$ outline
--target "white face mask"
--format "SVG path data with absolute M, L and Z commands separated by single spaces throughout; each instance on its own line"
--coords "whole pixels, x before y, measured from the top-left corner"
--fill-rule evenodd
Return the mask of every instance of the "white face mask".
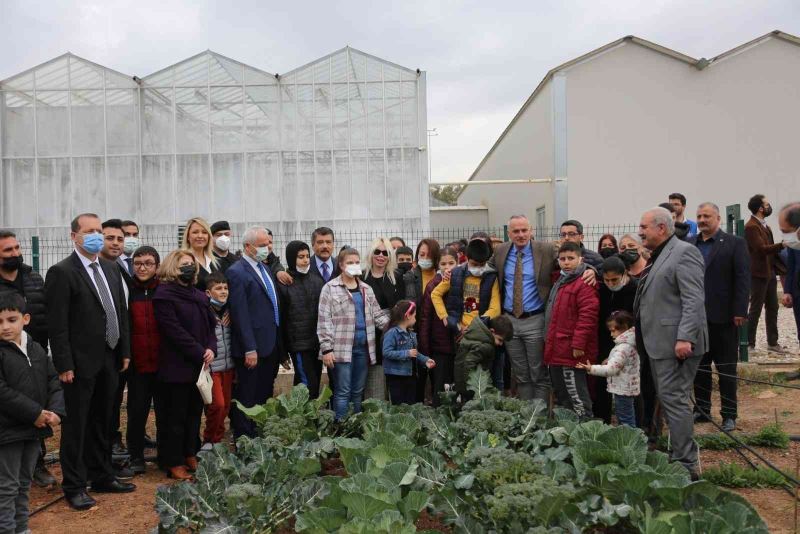
M 222 251 L 228 251 L 229 247 L 230 247 L 231 241 L 230 237 L 225 235 L 221 235 L 216 238 L 215 242 L 218 249 Z
M 296 266 L 296 271 L 302 274 L 306 274 L 309 272 L 310 268 L 310 264 L 303 267 Z
M 433 266 L 433 261 L 430 259 L 419 259 L 418 261 L 418 265 L 421 269 L 426 270 L 431 269 Z
M 356 264 L 346 265 L 345 271 L 349 276 L 353 277 L 357 277 L 361 275 L 362 274 L 362 270 L 360 265 Z
M 476 277 L 480 277 L 484 274 L 486 270 L 486 269 L 485 265 L 481 267 L 469 267 L 468 269 L 471 275 Z
M 136 237 L 130 236 L 124 238 L 123 252 L 128 256 L 131 256 L 139 246 L 139 239 Z
M 800 250 L 800 239 L 797 234 L 797 232 L 791 232 L 789 233 L 783 233 L 783 241 L 786 247 L 795 250 Z

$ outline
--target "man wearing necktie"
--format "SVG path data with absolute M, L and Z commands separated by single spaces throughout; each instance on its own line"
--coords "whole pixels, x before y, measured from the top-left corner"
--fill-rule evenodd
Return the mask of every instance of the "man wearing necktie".
M 237 381 L 233 397 L 246 407 L 262 404 L 272 396 L 274 384 L 281 358 L 280 319 L 280 307 L 275 277 L 262 263 L 269 254 L 269 236 L 266 228 L 256 226 L 248 229 L 243 236 L 244 249 L 242 258 L 231 266 L 226 272 L 230 292 L 228 302 L 231 315 L 232 337 L 232 352 L 236 366 Z M 256 425 L 234 406 L 230 414 L 234 437 L 244 435 L 256 437 Z
M 104 242 L 99 218 L 93 214 L 81 214 L 72 221 L 71 237 L 75 247 L 74 253 L 49 269 L 45 281 L 48 329 L 54 363 L 62 383 L 68 417 L 63 421 L 60 456 L 63 475 L 62 488 L 69 506 L 77 510 L 89 509 L 98 503 L 85 492 L 90 480 L 92 491 L 118 493 L 134 491 L 135 485 L 117 480 L 111 462 L 111 410 L 120 372 L 126 369 L 130 360 L 130 344 L 127 312 L 122 280 L 118 266 L 100 257 Z

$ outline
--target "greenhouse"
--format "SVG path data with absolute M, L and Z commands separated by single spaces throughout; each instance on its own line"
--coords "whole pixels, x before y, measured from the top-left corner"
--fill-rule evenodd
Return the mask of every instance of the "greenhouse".
M 63 235 L 72 215 L 90 210 L 103 218 L 116 217 L 135 220 L 152 233 L 173 232 L 190 217 L 201 216 L 210 220 L 227 219 L 239 230 L 250 224 L 264 224 L 282 235 L 304 235 L 320 224 L 340 229 L 419 229 L 428 226 L 425 72 L 405 68 L 348 47 L 284 74 L 272 74 L 208 51 L 141 78 L 120 73 L 69 53 L 0 82 L 0 225 L 31 235 Z

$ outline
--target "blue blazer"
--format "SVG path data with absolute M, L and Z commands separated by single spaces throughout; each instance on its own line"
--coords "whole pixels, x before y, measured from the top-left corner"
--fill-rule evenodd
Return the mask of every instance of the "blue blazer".
M 787 274 L 785 280 L 785 286 L 784 290 L 796 300 L 800 298 L 800 251 L 791 249 L 786 249 L 787 256 L 786 260 L 787 266 Z
M 247 352 L 256 351 L 260 359 L 270 356 L 280 344 L 280 330 L 275 321 L 275 310 L 263 282 L 246 260 L 241 258 L 225 271 L 228 280 L 229 292 L 228 302 L 231 315 L 232 339 L 232 357 L 243 358 Z M 273 283 L 276 298 L 279 298 L 278 283 L 268 267 L 265 271 Z

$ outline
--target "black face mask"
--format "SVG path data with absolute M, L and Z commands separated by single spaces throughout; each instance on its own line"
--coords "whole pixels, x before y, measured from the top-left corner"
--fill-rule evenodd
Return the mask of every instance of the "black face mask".
M 413 264 L 409 262 L 398 263 L 398 270 L 403 273 L 405 273 L 412 269 Z
M 614 248 L 606 247 L 607 248 L 602 248 L 599 253 L 605 259 L 606 259 L 617 254 L 617 252 Z
M 20 256 L 4 258 L 0 264 L 0 269 L 7 272 L 12 272 L 18 270 L 23 263 L 23 259 L 21 255 Z
M 195 275 L 195 266 L 191 265 L 187 265 L 180 268 L 180 274 L 178 275 L 178 279 L 186 284 L 193 282 Z
M 764 216 L 765 218 L 771 216 L 771 215 L 773 212 L 771 205 L 764 208 Z
M 634 249 L 628 249 L 618 254 L 624 263 L 628 266 L 632 265 L 637 262 L 640 258 L 640 254 L 638 250 Z

